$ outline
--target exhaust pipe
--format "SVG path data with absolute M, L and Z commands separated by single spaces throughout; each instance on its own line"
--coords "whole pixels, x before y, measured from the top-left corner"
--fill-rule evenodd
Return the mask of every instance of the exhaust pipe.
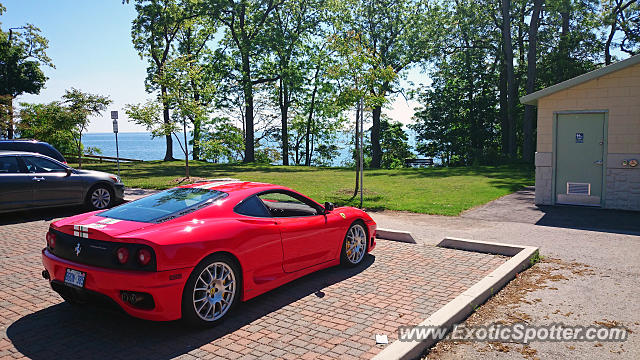
M 46 280 L 50 280 L 50 275 L 48 271 L 48 269 L 47 271 L 46 269 L 42 271 L 42 277 Z
M 143 300 L 144 298 L 142 295 L 132 292 L 121 291 L 121 298 L 123 302 L 127 302 L 132 305 L 134 305 L 139 302 Z

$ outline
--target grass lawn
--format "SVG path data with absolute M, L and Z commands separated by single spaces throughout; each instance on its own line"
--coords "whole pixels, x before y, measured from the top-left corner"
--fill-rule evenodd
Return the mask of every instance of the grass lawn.
M 534 175 L 532 166 L 518 165 L 497 166 L 379 170 L 365 170 L 364 179 L 364 207 L 370 210 L 400 210 L 421 213 L 455 216 L 468 209 L 485 203 L 518 190 L 523 187 L 534 183 Z M 190 162 L 191 176 L 210 178 L 230 177 L 245 180 L 273 183 L 289 187 L 309 196 L 320 202 L 330 201 L 338 205 L 358 205 L 359 197 L 351 200 L 355 179 L 355 171 L 347 168 L 323 168 L 295 166 L 241 165 L 214 164 L 203 162 Z M 184 176 L 184 162 L 179 161 L 173 162 L 150 161 L 142 163 L 121 163 L 121 175 L 127 187 L 134 187 L 164 189 L 176 186 L 173 180 Z M 116 173 L 116 165 L 111 163 L 85 164 L 83 168 Z

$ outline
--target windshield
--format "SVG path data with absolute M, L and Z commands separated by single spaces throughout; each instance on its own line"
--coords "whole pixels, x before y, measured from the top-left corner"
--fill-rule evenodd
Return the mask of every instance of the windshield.
M 215 190 L 196 188 L 174 188 L 149 196 L 128 203 L 100 213 L 98 216 L 122 220 L 142 222 L 164 222 L 182 216 L 206 206 L 219 199 L 226 197 L 226 193 Z

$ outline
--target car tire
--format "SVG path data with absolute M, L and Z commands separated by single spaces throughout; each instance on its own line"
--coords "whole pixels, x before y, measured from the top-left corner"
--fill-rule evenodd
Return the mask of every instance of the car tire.
M 365 257 L 367 253 L 368 243 L 367 239 L 368 239 L 367 231 L 365 225 L 360 221 L 355 221 L 349 228 L 345 236 L 342 247 L 340 261 L 343 266 L 352 267 L 359 265 Z
M 182 320 L 188 324 L 194 326 L 203 327 L 212 326 L 220 322 L 236 305 L 240 300 L 242 277 L 240 269 L 236 262 L 230 257 L 223 254 L 213 254 L 206 258 L 194 269 L 186 283 L 182 298 Z
M 114 203 L 115 198 L 113 189 L 107 185 L 103 184 L 97 184 L 92 187 L 87 194 L 86 203 L 87 207 L 92 210 L 102 210 L 111 207 Z

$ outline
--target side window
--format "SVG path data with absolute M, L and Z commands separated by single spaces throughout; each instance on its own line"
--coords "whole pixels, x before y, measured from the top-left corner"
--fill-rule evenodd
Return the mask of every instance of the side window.
M 244 215 L 256 217 L 271 217 L 270 213 L 259 198 L 255 196 L 251 196 L 240 203 L 234 208 L 234 211 L 239 214 Z
M 28 172 L 33 173 L 53 173 L 66 172 L 66 168 L 63 166 L 52 161 L 43 158 L 31 156 L 25 156 L 21 158 L 23 159 Z
M 0 174 L 15 173 L 20 173 L 20 168 L 18 164 L 18 160 L 17 157 L 13 156 L 2 156 L 4 157 L 0 157 Z
M 277 217 L 297 217 L 318 215 L 319 211 L 314 207 L 303 201 L 285 193 L 277 192 L 272 192 L 259 195 L 260 199 L 269 211 L 272 216 Z

